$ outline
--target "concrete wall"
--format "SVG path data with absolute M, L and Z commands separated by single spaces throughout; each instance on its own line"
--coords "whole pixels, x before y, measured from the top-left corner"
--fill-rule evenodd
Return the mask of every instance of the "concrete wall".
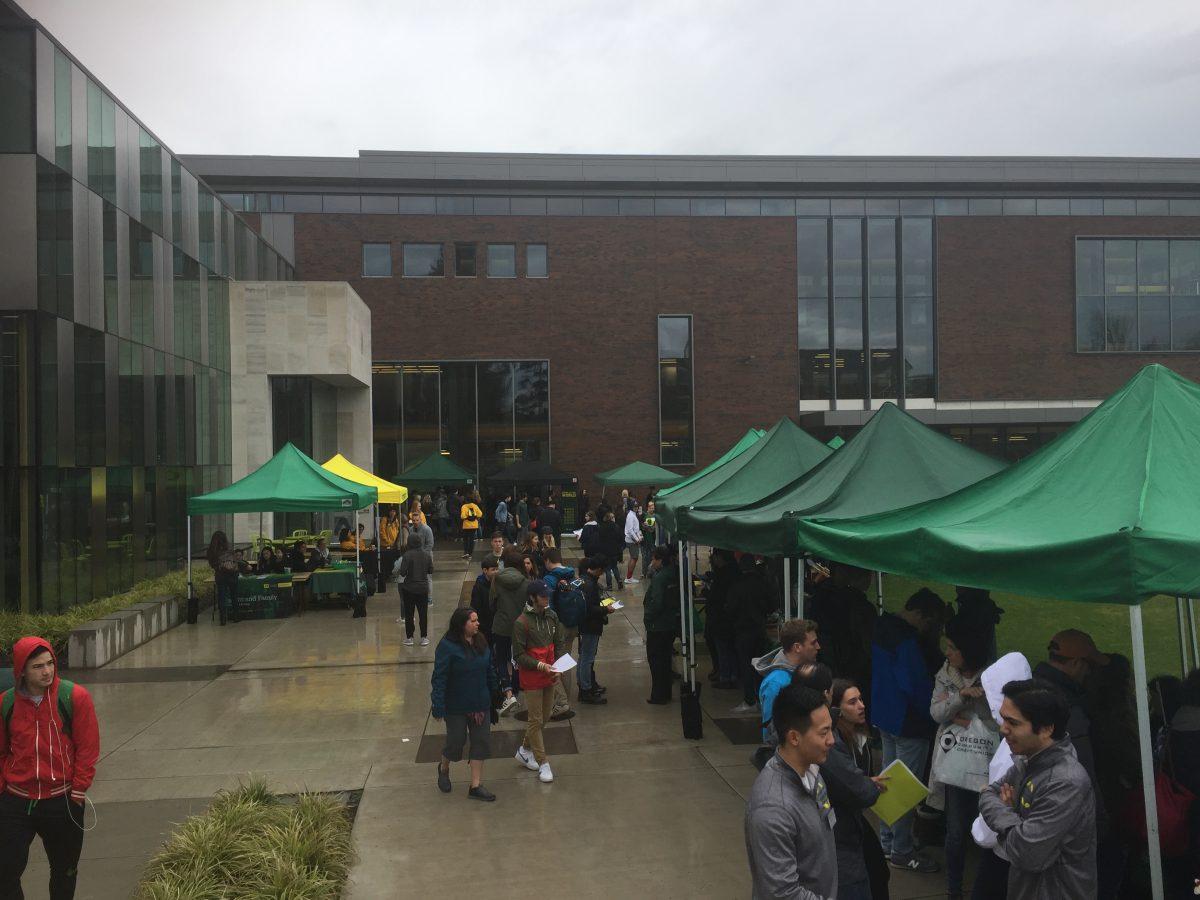
M 272 421 L 269 376 L 311 376 L 319 381 L 313 392 L 314 453 L 320 462 L 339 451 L 357 464 L 369 469 L 372 459 L 371 385 L 371 312 L 346 282 L 234 282 L 230 284 L 233 480 L 243 478 L 272 455 Z M 259 516 L 255 513 L 235 515 L 233 540 L 244 541 L 258 531 Z M 263 522 L 269 529 L 272 516 L 265 514 Z

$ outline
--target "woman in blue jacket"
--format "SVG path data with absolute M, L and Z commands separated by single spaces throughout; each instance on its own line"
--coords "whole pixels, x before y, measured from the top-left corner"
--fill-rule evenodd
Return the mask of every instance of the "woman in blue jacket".
M 449 772 L 451 762 L 460 762 L 469 735 L 471 782 L 467 797 L 483 801 L 494 801 L 496 796 L 481 785 L 483 762 L 490 754 L 490 730 L 493 699 L 499 688 L 499 681 L 491 661 L 491 651 L 481 631 L 477 611 L 463 606 L 452 613 L 447 631 L 436 648 L 431 688 L 432 715 L 436 721 L 446 720 L 447 740 L 438 769 L 438 786 L 445 794 L 451 791 Z

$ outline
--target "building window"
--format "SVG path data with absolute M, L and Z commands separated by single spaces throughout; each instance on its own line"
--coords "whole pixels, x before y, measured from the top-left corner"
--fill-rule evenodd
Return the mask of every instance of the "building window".
M 1077 350 L 1081 352 L 1155 352 L 1200 350 L 1200 240 L 1079 239 L 1076 243 L 1076 296 Z
M 487 274 L 489 278 L 512 278 L 516 276 L 516 252 L 514 244 L 487 244 Z
M 658 316 L 659 405 L 660 433 L 660 462 L 664 465 L 694 465 L 695 457 L 693 385 L 692 322 L 691 315 Z
M 384 243 L 363 243 L 362 248 L 362 273 L 364 277 L 390 277 L 392 273 L 391 252 L 390 244 Z
M 443 249 L 442 244 L 406 243 L 403 248 L 404 258 L 404 266 L 403 271 L 404 277 L 439 277 L 445 274 L 444 268 Z
M 455 243 L 455 277 L 473 277 L 477 276 L 476 251 L 476 245 L 472 243 Z
M 543 244 L 528 244 L 526 248 L 526 276 L 530 278 L 548 278 L 548 265 L 547 246 Z

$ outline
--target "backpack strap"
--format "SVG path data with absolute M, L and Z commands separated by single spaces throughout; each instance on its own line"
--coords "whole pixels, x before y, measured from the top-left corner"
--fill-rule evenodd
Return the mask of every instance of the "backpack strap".
M 15 704 L 15 688 L 11 688 L 3 693 L 0 703 L 0 716 L 2 716 L 6 731 L 8 731 L 13 709 Z
M 73 704 L 72 695 L 74 683 L 65 679 L 60 679 L 56 698 L 59 715 L 64 731 L 70 736 L 73 716 Z M 0 715 L 3 719 L 6 731 L 9 730 L 12 715 L 15 704 L 15 687 L 4 692 L 0 701 Z

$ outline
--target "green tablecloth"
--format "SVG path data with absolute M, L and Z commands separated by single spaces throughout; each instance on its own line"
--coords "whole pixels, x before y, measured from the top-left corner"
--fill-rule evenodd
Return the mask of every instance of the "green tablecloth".
M 355 593 L 355 568 L 352 564 L 348 566 L 334 566 L 318 569 L 311 573 L 307 583 L 310 591 L 314 594 L 339 593 L 350 595 Z
M 237 617 L 243 619 L 280 618 L 290 616 L 294 610 L 294 604 L 292 592 L 292 576 L 288 574 L 274 574 L 261 576 L 243 576 L 238 579 L 235 603 Z

